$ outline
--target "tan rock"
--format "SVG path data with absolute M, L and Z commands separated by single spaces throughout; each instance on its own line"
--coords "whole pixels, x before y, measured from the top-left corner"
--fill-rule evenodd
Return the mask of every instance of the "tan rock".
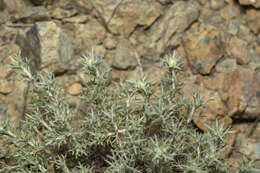
M 251 118 L 255 117 L 260 113 L 260 109 L 259 104 L 260 102 L 258 94 L 260 90 L 260 89 L 255 79 L 255 72 L 249 69 L 242 67 L 238 67 L 232 74 L 229 82 L 228 99 L 228 105 L 229 115 L 232 116 L 238 116 L 241 118 L 247 118 L 251 117 Z
M 237 62 L 239 65 L 248 64 L 250 62 L 251 58 L 250 54 L 247 47 L 248 43 L 236 37 L 232 37 L 230 41 L 229 42 L 227 50 L 232 57 L 236 58 Z
M 125 39 L 120 39 L 118 45 L 116 49 L 116 53 L 114 58 L 113 61 L 112 66 L 117 69 L 126 70 L 130 68 L 134 68 L 137 64 L 136 54 L 134 47 L 129 40 Z
M 4 94 L 5 95 L 11 93 L 13 91 L 13 87 L 11 83 L 11 82 L 8 81 L 4 79 L 0 79 L 0 94 Z
M 0 79 L 6 79 L 10 77 L 14 72 L 14 70 L 8 69 L 10 68 L 6 65 L 2 66 L 0 66 Z
M 103 44 L 105 48 L 111 50 L 111 49 L 115 49 L 117 45 L 117 40 L 111 36 L 107 37 L 104 41 Z
M 215 122 L 218 117 L 222 117 L 226 116 L 227 112 L 224 105 L 223 104 L 220 97 L 217 94 L 217 93 L 206 91 L 208 90 L 203 90 L 205 91 L 202 91 L 204 100 L 215 95 L 215 99 L 208 102 L 205 106 L 205 110 L 201 111 L 202 110 L 197 110 L 197 111 L 194 115 L 194 122 L 198 128 L 199 128 L 204 131 L 208 131 L 208 129 L 207 125 L 210 126 L 211 126 L 216 123 Z M 223 122 L 226 128 L 232 124 L 232 120 L 230 119 L 227 121 L 223 121 Z M 222 123 L 221 120 L 220 122 Z
M 235 17 L 240 15 L 240 10 L 239 6 L 233 5 L 232 5 L 233 3 L 234 5 L 233 0 L 229 0 L 227 1 L 231 1 L 233 2 L 229 2 L 230 4 L 231 5 L 227 5 L 221 9 L 220 8 L 220 13 L 221 17 L 222 17 L 226 20 L 231 20 L 229 19 L 235 18 Z
M 260 15 L 260 11 L 255 9 L 250 9 L 246 11 L 246 15 L 248 24 L 251 30 L 256 34 L 260 33 L 260 19 L 259 21 Z
M 80 93 L 82 86 L 80 83 L 76 83 L 72 84 L 68 89 L 67 87 L 67 92 L 71 95 L 75 96 L 80 94 Z
M 220 73 L 229 74 L 233 73 L 236 69 L 237 68 L 237 64 L 236 59 L 227 58 L 227 59 L 222 60 L 224 61 L 218 62 L 218 64 L 216 66 L 216 72 Z
M 70 37 L 64 32 L 62 30 L 56 23 L 52 22 L 38 22 L 33 26 L 24 30 L 20 30 L 20 31 L 16 38 L 16 43 L 21 47 L 22 51 L 22 56 L 28 58 L 32 63 L 31 67 L 33 70 L 40 69 L 44 69 L 54 73 L 59 73 L 63 72 L 74 66 L 73 65 L 72 62 L 75 57 L 75 47 L 74 43 Z
M 126 0 L 114 7 L 112 12 L 115 11 L 114 15 L 112 16 L 111 20 L 109 20 L 108 16 L 104 17 L 108 25 L 109 30 L 114 34 L 119 34 L 124 36 L 125 37 L 129 36 L 130 33 L 132 33 L 137 25 L 141 25 L 147 27 L 151 25 L 161 14 L 162 12 L 162 8 L 159 4 L 152 1 L 149 2 L 141 0 Z M 106 6 L 104 5 L 106 4 L 102 3 L 103 8 L 107 9 L 110 6 Z M 111 1 L 110 5 L 111 4 L 117 4 L 115 3 Z
M 198 28 L 198 30 L 191 33 L 185 38 L 184 43 L 184 47 L 187 53 L 187 55 L 190 65 L 200 73 L 203 74 L 210 74 L 212 69 L 215 65 L 218 60 L 223 56 L 222 48 L 223 46 L 221 43 L 221 31 L 218 29 L 212 26 L 206 26 Z
M 85 51 L 90 52 L 93 46 L 96 45 L 102 44 L 103 42 L 106 38 L 107 34 L 105 29 L 97 20 L 93 19 L 89 19 L 89 21 L 85 24 L 76 24 L 75 22 L 75 33 L 74 38 L 75 36 L 75 42 L 78 46 L 78 49 L 82 51 Z

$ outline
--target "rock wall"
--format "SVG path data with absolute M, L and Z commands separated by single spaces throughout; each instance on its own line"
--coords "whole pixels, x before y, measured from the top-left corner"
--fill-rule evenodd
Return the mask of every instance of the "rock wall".
M 8 71 L 8 66 L 11 56 L 18 52 L 32 60 L 34 70 L 47 70 L 55 73 L 71 100 L 71 105 L 75 105 L 78 99 L 77 95 L 87 78 L 84 74 L 79 60 L 80 56 L 94 50 L 96 54 L 106 57 L 106 65 L 113 68 L 113 79 L 118 80 L 121 76 L 125 79 L 138 78 L 138 64 L 135 56 L 138 55 L 141 59 L 146 75 L 152 80 L 158 81 L 163 74 L 163 70 L 158 67 L 158 62 L 163 56 L 176 50 L 180 55 L 184 65 L 182 77 L 186 83 L 182 91 L 188 98 L 190 92 L 199 89 L 205 97 L 215 96 L 216 99 L 208 103 L 203 118 L 195 117 L 194 124 L 203 131 L 209 130 L 205 124 L 213 124 L 217 118 L 226 127 L 230 126 L 238 132 L 233 135 L 229 136 L 230 147 L 234 145 L 236 134 L 239 133 L 250 134 L 254 141 L 260 141 L 258 122 L 252 123 L 259 118 L 260 110 L 260 0 L 145 0 L 23 0 L 0 0 L 0 121 L 9 116 L 16 127 L 24 112 L 24 108 L 28 86 L 12 72 Z M 259 146 L 255 143 L 249 146 Z M 235 140 L 239 141 L 239 137 Z

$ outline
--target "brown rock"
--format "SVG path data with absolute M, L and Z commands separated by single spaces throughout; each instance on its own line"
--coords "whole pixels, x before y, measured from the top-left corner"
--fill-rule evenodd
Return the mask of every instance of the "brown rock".
M 78 45 L 78 49 L 81 51 L 85 51 L 90 52 L 92 48 L 92 46 L 102 44 L 105 39 L 107 34 L 105 29 L 97 20 L 93 19 L 89 19 L 89 21 L 85 24 L 76 24 L 75 22 L 75 30 L 74 35 L 76 44 Z
M 125 70 L 130 68 L 134 68 L 137 64 L 136 56 L 134 47 L 133 46 L 127 39 L 120 39 L 118 45 L 116 49 L 116 54 L 113 60 L 112 66 L 117 69 Z
M 26 8 L 15 16 L 15 20 L 14 18 L 13 22 L 20 22 L 28 24 L 32 24 L 36 22 L 43 21 L 50 21 L 51 19 L 51 18 L 47 9 L 41 6 L 37 6 L 39 7 L 28 7 Z
M 117 44 L 117 40 L 111 36 L 110 36 L 105 39 L 103 44 L 105 48 L 110 50 L 116 48 Z
M 219 62 L 218 63 L 216 66 L 216 72 L 220 73 L 229 74 L 235 71 L 237 67 L 237 64 L 235 59 L 227 58 L 229 59 L 224 59 L 223 61 Z
M 218 116 L 219 117 L 224 117 L 226 114 L 225 106 L 223 104 L 220 98 L 216 92 L 211 92 L 207 90 L 203 90 L 202 92 L 204 97 L 203 96 L 204 100 L 210 97 L 215 96 L 215 99 L 210 101 L 206 104 L 206 107 L 203 113 L 198 109 L 194 116 L 194 122 L 198 128 L 199 128 L 204 131 L 208 131 L 208 129 L 207 125 L 210 126 L 211 126 L 216 123 L 215 122 Z M 231 125 L 232 121 L 230 118 L 228 121 L 223 122 L 225 127 L 227 127 Z M 202 113 L 202 117 L 200 114 Z
M 73 60 L 75 53 L 75 45 L 67 34 L 61 30 L 61 28 L 57 26 L 55 22 L 38 22 L 33 26 L 24 31 L 20 31 L 16 39 L 16 43 L 21 47 L 22 51 L 22 56 L 27 58 L 32 61 L 33 65 L 33 70 L 44 69 L 54 73 L 62 72 L 69 68 L 74 67 L 69 63 Z
M 20 12 L 24 10 L 26 7 L 27 6 L 29 5 L 27 1 L 26 3 L 26 0 L 22 1 L 18 0 L 3 0 L 3 4 L 5 4 L 6 8 L 10 14 L 15 14 Z
M 10 82 L 4 79 L 0 79 L 0 94 L 4 94 L 5 95 L 11 93 L 13 91 L 13 87 Z
M 232 6 L 233 2 L 230 2 L 231 5 L 227 5 L 221 9 L 220 8 L 220 13 L 221 17 L 222 17 L 226 20 L 231 20 L 229 19 L 235 18 L 240 15 L 240 10 L 238 6 L 233 5 Z M 234 0 L 229 0 L 232 1 Z
M 242 65 L 244 64 L 248 64 L 250 62 L 251 58 L 250 54 L 247 47 L 248 43 L 236 37 L 232 37 L 230 41 L 229 42 L 228 46 L 227 51 L 232 57 L 236 58 L 238 64 Z
M 251 117 L 251 118 L 255 117 L 260 114 L 260 109 L 259 105 L 260 101 L 259 94 L 260 88 L 257 84 L 256 80 L 255 79 L 255 73 L 251 70 L 246 68 L 240 67 L 238 67 L 232 74 L 231 79 L 229 83 L 228 98 L 228 105 L 229 115 L 232 116 L 238 116 L 241 118 L 247 118 Z
M 6 79 L 11 76 L 12 73 L 14 73 L 14 70 L 8 69 L 10 68 L 6 65 L 2 66 L 0 66 L 0 79 Z
M 146 42 L 152 46 L 151 49 L 148 49 L 149 51 L 148 55 L 154 54 L 156 56 L 163 54 L 168 47 L 174 47 L 180 44 L 183 33 L 194 21 L 198 19 L 199 15 L 199 5 L 198 3 L 194 1 L 191 3 L 186 3 L 182 1 L 178 1 L 172 5 L 165 14 L 161 21 L 154 24 L 151 28 L 148 33 L 151 41 Z
M 222 34 L 220 30 L 212 26 L 205 26 L 199 28 L 193 32 L 189 34 L 188 35 L 184 41 L 184 46 L 190 65 L 200 73 L 203 74 L 210 74 L 212 69 L 215 65 L 218 60 L 223 56 L 221 40 L 221 34 Z
M 82 86 L 80 83 L 75 83 L 71 85 L 67 90 L 68 94 L 75 96 L 80 94 L 80 93 Z
M 260 11 L 255 9 L 250 9 L 246 11 L 246 15 L 248 24 L 251 30 L 256 34 L 260 33 L 260 19 L 259 21 L 260 15 Z
M 145 27 L 149 26 L 160 16 L 162 12 L 162 8 L 159 4 L 154 2 L 155 1 L 149 1 L 149 2 L 141 0 L 130 0 L 122 1 L 118 4 L 114 2 L 114 0 L 109 3 L 107 2 L 100 2 L 102 1 L 96 2 L 104 8 L 104 12 L 107 9 L 112 12 L 111 15 L 105 16 L 103 16 L 107 14 L 100 11 L 100 14 L 102 14 L 109 29 L 113 34 L 119 34 L 125 36 L 123 37 L 128 37 L 130 33 L 132 33 L 137 25 L 141 25 Z M 113 6 L 112 8 L 109 6 Z

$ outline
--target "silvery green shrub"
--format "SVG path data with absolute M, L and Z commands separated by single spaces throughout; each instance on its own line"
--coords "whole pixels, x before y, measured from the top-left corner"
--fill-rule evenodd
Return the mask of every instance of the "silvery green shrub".
M 139 80 L 116 83 L 112 83 L 113 87 L 108 87 L 111 71 L 98 68 L 102 63 L 102 57 L 96 57 L 92 51 L 90 54 L 82 57 L 82 62 L 85 67 L 86 74 L 92 76 L 91 80 L 84 84 L 80 97 L 84 115 L 73 114 L 61 88 L 55 81 L 55 77 L 52 73 L 42 72 L 32 74 L 28 60 L 23 61 L 19 53 L 13 58 L 10 67 L 19 71 L 19 75 L 32 86 L 30 90 L 31 102 L 29 106 L 33 108 L 32 113 L 27 113 L 19 129 L 12 129 L 8 121 L 1 124 L 0 131 L 1 146 L 0 151 L 0 172 L 7 173 L 40 173 L 44 172 L 71 173 L 94 173 L 98 172 L 113 173 L 212 173 L 223 173 L 230 172 L 231 165 L 226 164 L 220 157 L 226 146 L 225 135 L 232 133 L 216 122 L 216 127 L 210 127 L 209 132 L 205 133 L 200 132 L 193 126 L 192 121 L 194 113 L 211 99 L 204 100 L 199 92 L 193 93 L 193 103 L 184 98 L 181 89 L 183 82 L 177 78 L 182 65 L 176 53 L 169 55 L 162 59 L 162 68 L 166 68 L 167 72 L 159 85 L 154 86 L 144 75 Z M 236 168 L 236 172 L 254 172 L 258 171 L 251 162 L 246 162 Z M 81 116 L 80 121 L 73 121 L 74 116 Z M 154 91 L 159 88 L 159 92 Z

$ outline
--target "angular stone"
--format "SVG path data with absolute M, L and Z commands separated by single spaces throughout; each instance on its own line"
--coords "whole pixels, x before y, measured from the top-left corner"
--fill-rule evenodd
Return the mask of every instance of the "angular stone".
M 11 83 L 12 82 L 10 82 L 5 79 L 1 79 L 0 77 L 0 94 L 4 94 L 5 95 L 11 93 L 13 91 L 13 87 Z
M 237 66 L 236 59 L 235 59 L 227 58 L 229 59 L 225 59 L 217 64 L 216 67 L 216 72 L 221 73 L 230 74 L 234 72 L 237 68 Z
M 98 0 L 93 3 L 96 8 L 98 12 L 99 17 L 102 17 L 103 21 L 111 33 L 115 34 L 119 34 L 125 37 L 128 37 L 135 29 L 137 25 L 148 27 L 161 15 L 162 11 L 161 12 L 162 8 L 158 3 L 156 3 L 152 0 L 145 1 L 141 0 L 130 0 L 122 1 L 108 0 L 102 1 L 104 0 Z
M 246 15 L 248 24 L 250 29 L 256 34 L 260 33 L 260 19 L 259 21 L 260 15 L 260 11 L 255 9 L 250 9 L 246 11 Z
M 217 92 L 211 92 L 207 90 L 204 90 L 200 92 L 202 92 L 204 99 L 206 99 L 213 96 L 215 97 L 215 99 L 210 101 L 207 104 L 206 102 L 206 107 L 203 113 L 198 109 L 194 116 L 194 122 L 198 128 L 199 128 L 204 131 L 208 131 L 208 129 L 207 125 L 210 126 L 214 125 L 216 121 L 217 118 L 219 122 L 219 124 L 224 124 L 225 129 L 226 128 L 229 127 L 232 123 L 232 119 L 230 118 L 226 118 L 224 122 L 224 120 L 221 120 L 226 117 L 227 112 L 224 105 L 221 100 Z M 202 113 L 202 117 L 200 117 L 200 114 Z
M 3 0 L 3 3 L 8 12 L 13 15 L 14 14 L 16 14 L 24 10 L 26 7 L 27 6 L 29 5 L 28 2 L 19 0 Z
M 126 70 L 130 68 L 134 68 L 137 64 L 136 56 L 135 54 L 135 50 L 132 44 L 126 39 L 120 39 L 118 45 L 116 49 L 116 54 L 113 61 L 112 66 L 113 67 L 117 69 Z
M 17 15 L 13 21 L 14 22 L 20 22 L 28 24 L 32 24 L 36 22 L 43 21 L 50 21 L 51 19 L 51 18 L 47 9 L 41 6 L 37 7 L 28 7 L 26 8 Z
M 198 19 L 199 15 L 199 6 L 197 2 L 193 1 L 190 3 L 186 3 L 182 1 L 176 1 L 165 13 L 165 15 L 161 17 L 152 24 L 151 27 L 144 32 L 142 28 L 137 28 L 131 35 L 129 39 L 132 44 L 136 46 L 136 49 L 139 54 L 145 61 L 152 62 L 158 62 L 161 56 L 165 55 L 165 53 L 170 53 L 169 50 L 171 50 L 179 45 L 184 34 L 183 33 L 194 21 Z
M 250 53 L 248 51 L 247 44 L 248 46 L 247 42 L 244 41 L 236 37 L 232 37 L 228 45 L 227 51 L 229 54 L 231 56 L 235 58 L 236 58 L 237 62 L 239 65 L 248 64 L 250 62 L 251 58 Z
M 195 69 L 201 74 L 205 75 L 206 74 L 210 74 L 212 69 L 215 65 L 218 60 L 223 57 L 223 50 L 222 52 L 223 46 L 221 39 L 222 41 L 222 32 L 218 29 L 210 25 L 198 28 L 198 30 L 193 32 L 189 34 L 188 35 L 184 41 L 184 46 L 185 50 L 187 53 L 187 57 L 191 66 Z
M 10 70 L 8 66 L 6 65 L 2 65 L 4 66 L 0 66 L 0 79 L 7 79 L 9 76 L 10 78 L 10 76 L 14 71 L 15 70 Z
M 116 48 L 117 44 L 117 40 L 111 36 L 107 37 L 104 41 L 104 43 L 103 43 L 105 48 L 110 50 Z
M 26 96 L 28 93 L 27 91 L 28 83 L 20 79 L 20 77 L 16 76 L 13 79 L 15 82 L 13 90 L 14 91 L 10 93 L 9 92 L 8 97 L 0 97 L 0 123 L 1 123 L 9 118 L 11 126 L 15 128 L 18 128 L 20 124 L 20 122 L 24 117 L 24 110 L 26 102 L 25 101 Z
M 52 72 L 57 73 L 62 72 L 70 68 L 70 63 L 73 60 L 75 52 L 75 47 L 73 43 L 69 37 L 53 22 L 40 22 L 42 23 L 37 23 L 32 27 L 24 31 L 19 32 L 18 37 L 17 35 L 16 43 L 21 47 L 22 51 L 22 57 L 26 57 L 30 60 L 32 60 L 32 68 L 35 70 L 46 69 Z
M 85 14 L 90 14 L 92 12 L 93 8 L 94 8 L 91 0 L 78 0 L 73 2 L 77 5 L 76 6 L 77 9 L 80 13 Z
M 231 79 L 229 83 L 228 98 L 228 104 L 229 116 L 243 118 L 255 118 L 259 115 L 260 111 L 260 106 L 259 108 L 260 100 L 260 87 L 257 83 L 256 78 L 257 77 L 254 71 L 251 70 L 243 67 L 238 67 L 232 74 Z
M 150 52 L 154 52 L 156 56 L 160 55 L 165 52 L 166 49 L 170 47 L 174 47 L 178 45 L 179 45 L 182 36 L 185 29 L 189 27 L 191 23 L 198 19 L 199 15 L 199 7 L 197 3 L 196 2 L 190 3 L 186 3 L 182 1 L 178 1 L 171 6 L 165 14 L 163 18 L 154 24 L 148 32 L 148 33 L 151 40 L 147 42 L 151 45 L 151 49 L 149 49 Z
M 73 36 L 75 39 L 76 45 L 78 46 L 78 50 L 82 52 L 85 51 L 90 52 L 93 46 L 96 45 L 102 44 L 106 38 L 107 33 L 105 29 L 98 21 L 94 19 L 90 19 L 86 24 L 76 24 L 75 22 L 75 31 Z
M 208 129 L 207 125 L 211 126 L 216 123 L 216 119 L 218 119 L 220 123 L 224 123 L 225 128 L 229 127 L 232 123 L 232 119 L 230 117 L 226 118 L 227 113 L 227 109 L 226 109 L 218 92 L 209 90 L 204 87 L 202 86 L 204 85 L 197 85 L 200 83 L 198 77 L 191 77 L 188 79 L 187 77 L 185 80 L 185 84 L 182 89 L 183 94 L 186 98 L 192 102 L 193 102 L 192 96 L 191 94 L 195 93 L 198 89 L 201 94 L 202 94 L 203 98 L 204 101 L 210 97 L 214 97 L 214 100 L 212 100 L 206 103 L 204 110 L 199 109 L 194 113 L 193 117 L 193 121 L 195 125 L 199 128 L 204 131 L 208 131 Z
M 240 10 L 239 6 L 232 5 L 234 3 L 232 2 L 230 3 L 231 5 L 226 5 L 226 6 L 220 9 L 220 13 L 221 17 L 222 17 L 226 20 L 229 20 L 233 18 L 236 18 L 236 16 L 242 15 L 240 14 Z M 234 0 L 230 0 L 232 1 Z

